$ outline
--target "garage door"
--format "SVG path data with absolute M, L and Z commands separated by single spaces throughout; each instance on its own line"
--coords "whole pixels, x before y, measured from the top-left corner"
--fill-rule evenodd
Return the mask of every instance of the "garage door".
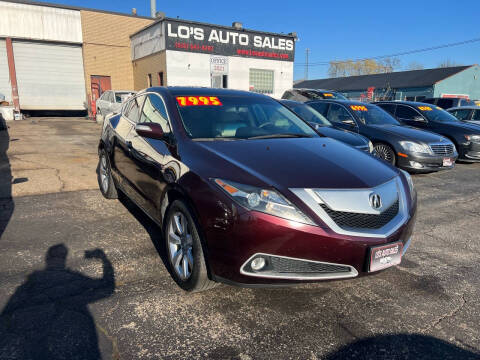
M 7 101 L 11 101 L 11 87 L 9 79 L 9 74 L 7 57 L 6 48 L 6 44 L 5 40 L 0 39 L 0 94 L 4 95 Z
M 39 43 L 14 41 L 13 47 L 20 105 L 21 110 L 81 110 L 85 109 L 86 94 L 83 65 L 82 50 L 81 46 Z

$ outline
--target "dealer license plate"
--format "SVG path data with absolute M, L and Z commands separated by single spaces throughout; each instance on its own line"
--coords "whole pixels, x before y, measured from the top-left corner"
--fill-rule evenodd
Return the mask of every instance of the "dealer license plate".
M 450 158 L 444 158 L 443 161 L 443 166 L 445 167 L 449 167 L 453 165 L 453 160 Z
M 391 244 L 376 246 L 370 248 L 370 262 L 369 271 L 372 272 L 378 271 L 392 266 L 400 264 L 402 256 L 402 251 L 403 245 L 401 242 L 391 243 Z

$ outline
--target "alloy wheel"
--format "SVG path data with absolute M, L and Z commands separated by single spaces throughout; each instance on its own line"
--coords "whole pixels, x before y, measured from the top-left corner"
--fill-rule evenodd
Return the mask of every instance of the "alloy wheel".
M 392 164 L 394 164 L 395 160 L 395 158 L 394 154 L 388 145 L 380 144 L 375 146 L 375 148 L 376 156 Z
M 168 228 L 168 246 L 170 261 L 176 274 L 181 280 L 185 281 L 189 279 L 192 273 L 194 263 L 193 254 L 193 243 L 191 227 L 187 218 L 183 213 L 177 211 L 171 216 Z
M 102 154 L 100 161 L 100 170 L 99 168 L 100 173 L 100 177 L 102 189 L 105 193 L 107 193 L 109 185 L 109 169 L 107 164 L 107 160 L 105 154 Z

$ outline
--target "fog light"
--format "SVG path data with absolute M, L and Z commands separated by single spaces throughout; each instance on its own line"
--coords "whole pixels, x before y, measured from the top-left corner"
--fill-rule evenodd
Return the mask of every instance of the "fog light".
M 258 271 L 265 267 L 266 263 L 266 262 L 265 258 L 261 257 L 256 257 L 251 263 L 251 267 L 254 271 Z
M 420 169 L 424 167 L 423 166 L 422 164 L 415 161 L 410 161 L 410 165 L 414 168 L 416 169 Z

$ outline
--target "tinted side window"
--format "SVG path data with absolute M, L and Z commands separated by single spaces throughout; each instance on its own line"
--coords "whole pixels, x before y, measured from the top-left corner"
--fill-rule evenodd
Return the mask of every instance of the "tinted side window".
M 471 110 L 469 109 L 459 109 L 452 112 L 452 114 L 460 120 L 468 120 L 470 116 Z
M 162 100 L 158 95 L 151 94 L 146 97 L 145 101 L 140 118 L 140 122 L 152 122 L 161 125 L 162 129 L 165 133 L 169 133 L 171 130 L 169 125 L 168 118 L 165 106 Z
M 384 110 L 391 114 L 391 115 L 395 115 L 395 111 L 396 105 L 394 104 L 376 104 Z
M 453 101 L 454 103 L 454 99 L 447 99 L 441 98 L 443 99 L 438 99 L 437 104 L 440 107 L 444 109 L 446 109 L 450 108 L 454 106 Z
M 423 101 L 424 103 L 435 104 L 435 99 L 433 98 L 427 98 L 429 99 L 424 99 Z
M 130 101 L 130 105 L 127 111 L 129 111 L 124 115 L 129 119 L 134 122 L 138 122 L 139 119 L 141 106 L 143 102 L 145 96 L 141 95 L 134 98 Z
M 413 120 L 414 117 L 419 115 L 415 110 L 407 106 L 401 105 L 397 105 L 396 114 L 397 118 L 402 119 L 409 120 Z
M 330 109 L 329 109 L 327 118 L 333 123 L 338 123 L 351 122 L 355 123 L 354 119 L 353 118 L 343 106 L 336 104 L 331 104 Z
M 318 112 L 322 114 L 323 116 L 327 117 L 327 114 L 329 103 L 313 103 L 307 105 L 310 106 Z
M 467 106 L 474 105 L 476 104 L 472 101 L 467 99 L 461 99 L 460 101 L 460 105 L 458 106 Z
M 474 110 L 472 118 L 472 120 L 478 120 L 476 121 L 480 120 L 480 110 Z

